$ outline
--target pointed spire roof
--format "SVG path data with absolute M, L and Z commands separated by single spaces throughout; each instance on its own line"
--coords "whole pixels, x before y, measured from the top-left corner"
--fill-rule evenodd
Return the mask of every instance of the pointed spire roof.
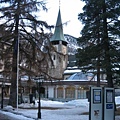
M 57 20 L 54 33 L 50 41 L 52 42 L 53 41 L 62 41 L 66 42 L 65 37 L 64 39 L 63 29 L 61 17 L 61 13 L 59 8 L 59 10 Z

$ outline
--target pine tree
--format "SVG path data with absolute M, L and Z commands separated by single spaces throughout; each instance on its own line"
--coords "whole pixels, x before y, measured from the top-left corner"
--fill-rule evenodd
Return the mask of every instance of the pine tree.
M 80 49 L 79 49 L 77 55 L 76 53 L 77 59 L 77 63 L 82 69 L 86 71 L 91 70 L 97 70 L 98 82 L 98 87 L 100 83 L 100 70 L 106 74 L 107 76 L 108 85 L 109 87 L 113 87 L 113 79 L 115 74 L 120 67 L 119 61 L 120 57 L 119 51 L 120 49 L 119 47 L 120 43 L 119 38 L 120 40 L 120 18 L 119 20 L 120 12 L 120 5 L 119 0 L 103 0 L 99 1 L 93 0 L 83 0 L 86 4 L 83 9 L 83 13 L 80 13 L 79 16 L 79 20 L 81 20 L 84 25 L 84 26 L 81 32 L 82 35 L 83 36 L 78 39 L 79 44 L 83 45 L 84 46 Z
M 35 12 L 37 12 L 40 10 L 47 10 L 44 2 L 43 1 L 35 0 L 0 0 L 0 19 L 1 23 L 0 24 L 0 28 L 4 28 L 3 33 L 8 33 L 6 34 L 1 34 L 0 37 L 0 42 L 4 43 L 4 46 L 7 42 L 9 44 L 7 48 L 7 52 L 9 49 L 9 53 L 7 54 L 13 54 L 12 57 L 12 62 L 11 67 L 12 71 L 11 78 L 11 82 L 10 95 L 9 104 L 16 108 L 17 104 L 17 63 L 18 51 L 17 51 L 19 39 L 23 40 L 24 44 L 21 44 L 20 47 L 21 51 L 25 53 L 23 54 L 21 54 L 20 58 L 22 61 L 24 57 L 24 61 L 26 61 L 26 66 L 28 65 L 34 66 L 35 64 L 33 65 L 33 62 L 36 58 L 35 59 L 36 55 L 35 46 L 37 46 L 39 47 L 42 43 L 42 40 L 44 40 L 39 38 L 43 36 L 45 37 L 45 34 L 43 32 L 43 27 L 49 28 L 47 27 L 49 27 L 46 22 L 39 20 L 38 21 L 36 15 L 35 17 Z M 41 58 L 44 59 L 44 57 Z M 37 33 L 37 38 L 36 36 Z M 32 51 L 32 55 L 31 53 Z M 27 55 L 27 59 L 26 57 Z

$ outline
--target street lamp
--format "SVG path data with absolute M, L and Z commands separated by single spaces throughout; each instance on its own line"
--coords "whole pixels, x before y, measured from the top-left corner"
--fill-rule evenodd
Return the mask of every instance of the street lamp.
M 2 85 L 1 88 L 2 86 L 1 95 L 2 93 L 1 98 L 1 109 L 3 109 L 3 105 L 4 95 L 4 83 L 2 81 Z
M 41 86 L 43 82 L 44 78 L 44 76 L 42 74 L 40 77 L 36 77 L 35 79 L 38 83 L 38 91 L 39 97 L 38 110 L 38 119 L 41 119 L 41 100 L 40 102 L 41 98 Z

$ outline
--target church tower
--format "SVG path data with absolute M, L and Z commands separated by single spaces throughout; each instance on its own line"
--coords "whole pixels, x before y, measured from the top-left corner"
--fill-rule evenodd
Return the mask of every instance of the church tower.
M 53 65 L 53 69 L 51 71 L 52 76 L 57 78 L 61 78 L 62 80 L 64 71 L 66 69 L 67 65 L 68 57 L 68 53 L 67 42 L 64 37 L 63 30 L 63 26 L 61 18 L 61 16 L 60 7 L 59 10 L 56 24 L 54 33 L 51 39 L 50 40 L 51 43 L 55 49 L 56 50 L 51 53 L 52 55 Z

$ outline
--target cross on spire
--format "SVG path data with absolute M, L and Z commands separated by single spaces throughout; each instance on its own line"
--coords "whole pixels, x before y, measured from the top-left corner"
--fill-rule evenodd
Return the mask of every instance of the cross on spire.
M 59 0 L 59 9 L 60 7 L 61 1 Z

